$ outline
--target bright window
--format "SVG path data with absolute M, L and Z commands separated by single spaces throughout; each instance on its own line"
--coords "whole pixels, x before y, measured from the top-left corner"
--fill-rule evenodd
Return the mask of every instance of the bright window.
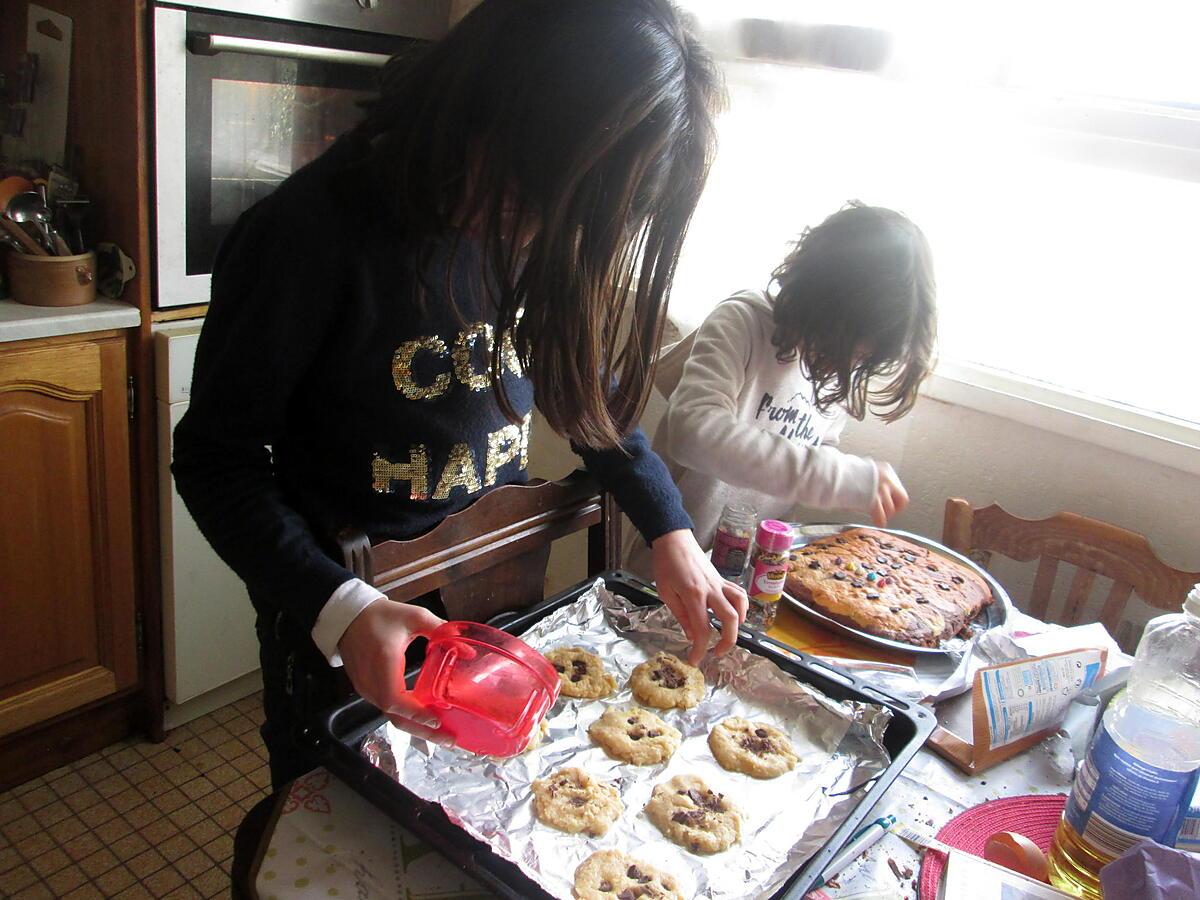
M 1183 2 L 958 4 L 898 2 L 885 5 L 691 0 L 690 6 L 723 61 L 732 103 L 720 124 L 720 152 L 684 251 L 671 314 L 685 326 L 696 325 L 724 295 L 743 287 L 762 287 L 796 234 L 853 198 L 902 210 L 922 227 L 934 248 L 939 287 L 941 357 L 976 364 L 1193 423 L 1200 423 L 1200 395 L 1191 378 L 1200 346 L 1200 57 L 1193 45 L 1200 8 Z M 783 35 L 825 22 L 869 26 L 888 36 L 886 62 L 869 72 L 747 58 L 746 18 L 775 20 Z

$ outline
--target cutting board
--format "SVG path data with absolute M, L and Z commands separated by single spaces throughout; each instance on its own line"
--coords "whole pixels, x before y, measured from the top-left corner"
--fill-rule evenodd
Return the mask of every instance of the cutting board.
M 28 6 L 26 51 L 37 55 L 38 64 L 33 103 L 29 104 L 19 157 L 30 160 L 41 160 L 54 165 L 64 165 L 73 21 L 68 17 L 32 3 Z

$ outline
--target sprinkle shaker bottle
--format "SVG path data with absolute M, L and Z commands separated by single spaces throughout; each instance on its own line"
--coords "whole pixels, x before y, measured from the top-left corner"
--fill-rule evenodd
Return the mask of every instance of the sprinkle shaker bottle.
M 712 562 L 718 573 L 727 580 L 740 583 L 744 573 L 757 520 L 757 511 L 753 506 L 741 503 L 730 503 L 724 507 L 715 534 L 712 551 Z
M 769 519 L 761 522 L 758 526 L 751 562 L 751 573 L 748 588 L 750 604 L 746 623 L 765 632 L 772 627 L 776 618 L 780 598 L 784 587 L 793 535 L 790 526 L 783 522 Z

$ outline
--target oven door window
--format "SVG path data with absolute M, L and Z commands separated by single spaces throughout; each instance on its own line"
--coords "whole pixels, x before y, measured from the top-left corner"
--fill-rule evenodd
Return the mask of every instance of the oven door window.
M 379 74 L 378 59 L 404 50 L 410 42 L 398 38 L 189 13 L 186 91 L 186 173 L 185 252 L 187 276 L 209 273 L 218 247 L 240 214 L 277 187 L 287 176 L 315 158 L 363 117 L 363 103 L 374 94 Z M 338 61 L 337 51 L 349 51 L 354 62 Z M 332 59 L 310 58 L 333 49 Z

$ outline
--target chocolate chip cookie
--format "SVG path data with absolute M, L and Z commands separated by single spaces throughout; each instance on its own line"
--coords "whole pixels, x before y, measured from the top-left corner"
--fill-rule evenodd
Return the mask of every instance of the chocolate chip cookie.
M 561 684 L 561 693 L 566 696 L 576 698 L 597 699 L 609 696 L 615 691 L 617 686 L 616 679 L 606 671 L 600 658 L 584 649 L 576 647 L 553 648 L 545 656 L 553 665 L 559 676 Z
M 535 814 L 541 822 L 569 833 L 585 833 L 593 837 L 603 836 L 614 821 L 620 817 L 624 807 L 615 788 L 592 778 L 589 774 L 576 767 L 566 767 L 545 778 L 536 780 L 532 784 Z
M 574 888 L 576 896 L 582 900 L 663 900 L 683 900 L 675 878 L 642 861 L 633 858 L 619 851 L 610 849 L 592 853 L 575 871 Z
M 621 709 L 613 707 L 606 710 L 588 729 L 589 737 L 611 757 L 622 761 L 639 765 L 650 765 L 667 761 L 678 748 L 681 738 L 681 732 L 665 722 L 655 714 L 640 708 Z
M 789 739 L 783 731 L 765 722 L 754 722 L 738 717 L 730 717 L 719 723 L 709 734 L 708 743 L 714 757 L 723 768 L 764 779 L 777 777 L 794 768 L 799 759 L 792 747 Z
M 644 810 L 648 818 L 669 840 L 696 853 L 712 853 L 721 852 L 740 840 L 741 814 L 724 796 L 709 789 L 700 777 L 692 775 L 680 775 L 656 786 Z
M 660 652 L 634 669 L 630 681 L 630 686 L 635 698 L 644 704 L 662 709 L 678 708 L 687 709 L 696 706 L 704 694 L 705 686 L 703 675 L 700 670 L 667 653 Z

